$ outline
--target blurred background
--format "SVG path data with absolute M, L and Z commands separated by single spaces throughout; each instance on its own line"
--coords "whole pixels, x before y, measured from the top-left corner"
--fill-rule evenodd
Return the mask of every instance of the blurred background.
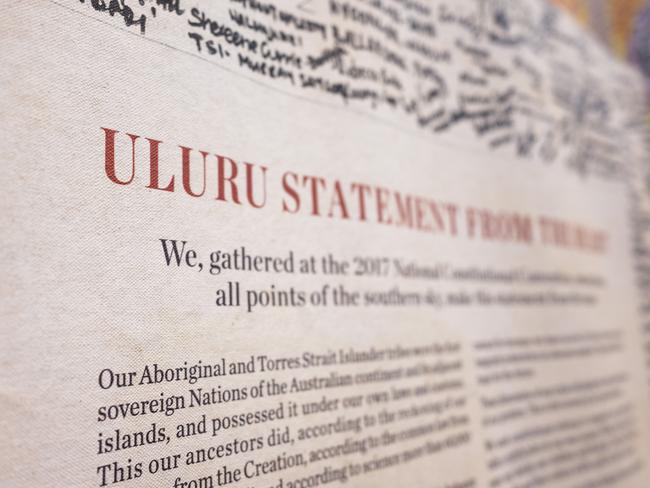
M 637 66 L 645 77 L 646 81 L 647 100 L 650 100 L 650 0 L 550 0 L 555 4 L 570 13 L 618 56 L 628 60 Z

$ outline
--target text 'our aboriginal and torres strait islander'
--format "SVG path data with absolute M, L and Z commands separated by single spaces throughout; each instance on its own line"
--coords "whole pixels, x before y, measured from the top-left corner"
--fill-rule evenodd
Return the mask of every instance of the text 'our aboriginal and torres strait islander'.
M 370 362 L 422 357 L 436 354 L 457 352 L 459 345 L 450 341 L 449 343 L 437 343 L 413 347 L 394 346 L 389 348 L 372 348 L 361 350 L 349 348 L 336 351 L 332 350 L 322 353 L 304 352 L 295 356 L 273 357 L 266 355 L 251 356 L 242 361 L 227 361 L 224 357 L 214 362 L 197 361 L 193 363 L 185 362 L 181 365 L 170 367 L 155 363 L 134 371 L 119 371 L 108 368 L 102 370 L 98 376 L 98 385 L 103 389 L 120 388 L 165 383 L 186 382 L 193 385 L 201 380 L 232 375 L 249 374 L 350 364 L 355 363 Z

